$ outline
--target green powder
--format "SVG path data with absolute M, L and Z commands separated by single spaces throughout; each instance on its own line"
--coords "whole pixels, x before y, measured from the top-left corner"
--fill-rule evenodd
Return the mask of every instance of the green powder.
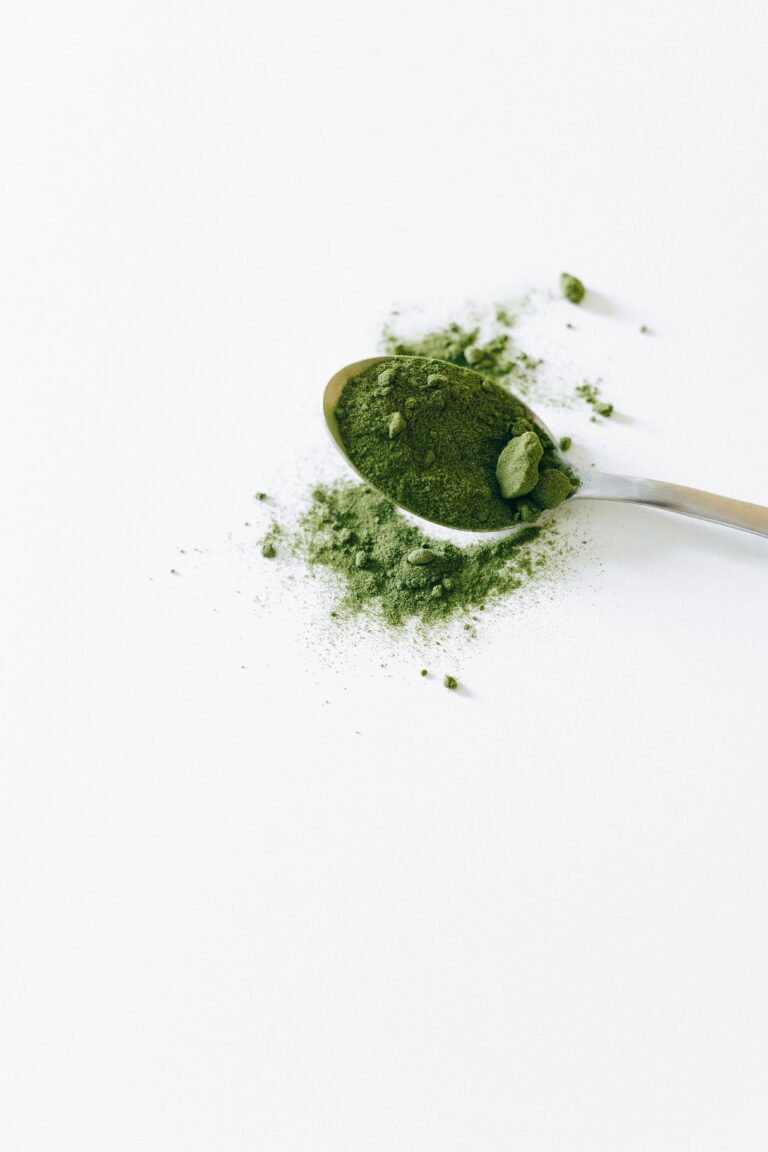
M 453 675 L 445 674 L 443 681 L 443 686 L 450 690 L 456 690 L 458 687 L 458 681 Z
M 516 388 L 524 392 L 534 383 L 536 371 L 541 362 L 533 359 L 515 345 L 509 333 L 505 332 L 498 333 L 483 343 L 479 343 L 480 327 L 468 329 L 453 321 L 442 328 L 426 333 L 419 338 L 408 340 L 396 336 L 389 328 L 385 328 L 381 342 L 382 351 L 387 355 L 431 358 L 466 368 L 472 368 L 491 378 L 509 384 L 513 379 Z M 499 309 L 496 314 L 497 322 L 511 325 L 513 319 L 505 310 Z
M 564 272 L 560 277 L 560 288 L 562 295 L 574 304 L 578 304 L 583 300 L 586 290 L 584 285 L 579 279 L 572 275 Z
M 404 517 L 391 502 L 368 485 L 341 481 L 314 489 L 310 507 L 300 524 L 296 545 L 309 564 L 326 568 L 338 577 L 344 594 L 336 615 L 353 615 L 368 611 L 397 627 L 412 618 L 428 626 L 468 613 L 517 590 L 554 567 L 563 552 L 553 527 L 524 526 L 500 539 L 461 548 L 453 544 L 432 539 Z
M 555 508 L 569 496 L 572 490 L 572 486 L 568 477 L 560 469 L 545 468 L 540 471 L 538 480 L 530 495 L 534 504 L 542 510 Z
M 498 458 L 496 470 L 496 477 L 502 497 L 511 499 L 530 493 L 536 486 L 539 475 L 539 463 L 543 454 L 543 447 L 540 439 L 534 432 L 525 430 L 519 435 L 513 437 L 503 449 Z
M 277 544 L 283 534 L 281 526 L 274 521 L 265 536 L 262 539 L 260 548 L 262 556 L 269 559 L 274 559 L 277 555 Z
M 377 456 L 380 474 L 375 478 L 359 458 L 358 467 L 394 499 L 409 504 L 408 493 L 433 503 L 420 514 L 445 522 L 446 493 L 432 482 L 447 472 L 461 508 L 461 526 L 512 529 L 505 537 L 463 547 L 430 538 L 372 485 L 341 481 L 315 488 L 309 508 L 289 542 L 312 569 L 323 570 L 335 579 L 342 598 L 329 614 L 336 620 L 364 614 L 395 627 L 411 622 L 429 628 L 457 621 L 472 637 L 480 611 L 561 569 L 577 542 L 559 537 L 554 524 L 534 525 L 543 508 L 560 501 L 579 482 L 547 436 L 528 420 L 524 406 L 507 389 L 561 407 L 572 407 L 561 383 L 552 388 L 541 380 L 541 362 L 518 347 L 510 330 L 531 308 L 525 299 L 511 310 L 502 304 L 484 312 L 482 326 L 452 322 L 432 330 L 396 333 L 390 326 L 382 333 L 381 350 L 392 362 L 379 364 L 363 382 L 369 398 L 354 418 L 360 453 Z M 543 448 L 533 489 L 508 501 L 501 496 L 496 479 L 497 460 L 509 441 L 535 431 Z M 431 363 L 415 382 L 402 372 L 408 358 L 420 357 Z M 471 369 L 473 400 L 462 388 L 452 369 Z M 467 515 L 467 490 L 477 483 L 476 502 Z M 265 546 L 276 550 L 279 532 L 264 539 Z M 558 444 L 562 452 L 572 445 L 568 436 Z
M 404 355 L 373 365 L 346 383 L 336 410 L 339 429 L 350 460 L 365 478 L 403 507 L 435 523 L 471 530 L 497 529 L 536 519 L 542 506 L 525 498 L 538 481 L 537 466 L 561 471 L 567 495 L 579 482 L 557 453 L 556 445 L 542 428 L 531 423 L 523 406 L 513 395 L 478 372 L 438 359 Z M 503 450 L 511 453 L 516 439 L 525 446 L 528 460 L 527 484 L 499 488 L 496 465 Z
M 591 406 L 596 414 L 608 418 L 613 414 L 614 408 L 612 403 L 605 402 L 600 400 L 600 390 L 599 386 L 586 382 L 575 387 L 575 394 Z

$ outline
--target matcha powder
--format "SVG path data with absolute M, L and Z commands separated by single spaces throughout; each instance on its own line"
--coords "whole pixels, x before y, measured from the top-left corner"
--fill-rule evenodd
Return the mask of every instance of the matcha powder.
M 496 331 L 453 323 L 408 339 L 386 328 L 382 337 L 383 358 L 347 381 L 336 410 L 338 430 L 350 458 L 369 483 L 343 480 L 317 486 L 298 525 L 286 534 L 274 524 L 260 543 L 263 556 L 271 560 L 287 552 L 300 556 L 310 569 L 330 575 L 341 596 L 329 615 L 338 619 L 364 615 L 396 628 L 412 623 L 425 628 L 456 622 L 472 636 L 480 611 L 563 569 L 580 542 L 559 535 L 556 523 L 538 520 L 545 509 L 554 508 L 576 492 L 580 479 L 560 454 L 571 446 L 569 437 L 555 444 L 515 395 L 542 395 L 538 374 L 542 361 L 532 358 L 515 343 L 509 330 L 517 318 L 504 307 L 496 308 Z M 397 507 L 397 503 L 428 520 L 457 528 L 505 532 L 464 546 L 434 538 Z M 447 674 L 442 683 L 454 690 L 456 679 Z
M 558 540 L 555 527 L 522 526 L 500 539 L 464 547 L 432 539 L 404 517 L 391 502 L 367 485 L 341 481 L 314 489 L 310 508 L 301 521 L 297 539 L 298 550 L 310 565 L 327 568 L 339 578 L 343 597 L 338 611 L 347 616 L 369 611 L 391 626 L 399 626 L 412 619 L 427 625 L 469 614 L 500 597 L 513 593 L 539 575 L 544 575 L 561 561 L 566 549 Z
M 500 529 L 537 519 L 544 508 L 552 507 L 574 491 L 578 481 L 543 428 L 528 420 L 525 408 L 511 393 L 479 372 L 438 359 L 402 355 L 373 364 L 346 383 L 336 410 L 339 430 L 350 458 L 363 476 L 399 504 L 427 520 L 457 528 L 473 530 Z M 551 482 L 543 489 L 538 485 L 540 470 L 542 477 L 551 471 L 559 476 L 559 487 Z M 500 468 L 502 451 L 506 452 L 506 468 Z

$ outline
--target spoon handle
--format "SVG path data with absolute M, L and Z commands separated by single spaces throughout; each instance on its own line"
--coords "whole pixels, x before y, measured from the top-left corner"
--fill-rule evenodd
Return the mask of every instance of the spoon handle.
M 730 526 L 768 537 L 768 508 L 675 484 L 636 477 L 596 472 L 582 478 L 582 485 L 576 494 L 577 497 L 611 500 L 653 505 L 681 514 Z

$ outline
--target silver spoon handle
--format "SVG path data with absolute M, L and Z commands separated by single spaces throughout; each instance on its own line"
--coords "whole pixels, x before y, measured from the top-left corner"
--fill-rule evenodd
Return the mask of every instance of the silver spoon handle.
M 730 526 L 768 537 L 768 508 L 675 484 L 636 477 L 596 472 L 582 478 L 582 484 L 575 497 L 622 501 L 657 506 L 673 512 Z

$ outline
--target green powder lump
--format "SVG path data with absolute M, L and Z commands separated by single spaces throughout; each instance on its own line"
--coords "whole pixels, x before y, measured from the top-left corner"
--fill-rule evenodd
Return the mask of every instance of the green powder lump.
M 564 272 L 560 277 L 560 290 L 563 296 L 574 304 L 579 304 L 583 299 L 585 295 L 585 286 L 579 279 L 572 275 Z
M 608 418 L 613 414 L 614 409 L 614 405 L 600 400 L 600 388 L 596 385 L 586 382 L 575 387 L 575 394 L 591 406 L 596 414 Z
M 574 485 L 568 475 L 559 468 L 544 467 L 539 473 L 539 465 L 544 449 L 538 436 L 533 431 L 526 431 L 509 442 L 500 455 L 497 465 L 496 475 L 502 495 L 507 499 L 528 494 L 535 508 L 541 510 L 555 508 L 574 492 Z M 521 517 L 525 520 L 535 519 L 537 515 L 527 502 L 521 505 Z
M 501 494 L 506 500 L 527 494 L 535 488 L 539 478 L 539 463 L 543 454 L 543 446 L 538 436 L 532 431 L 524 431 L 521 435 L 513 437 L 501 452 L 497 461 L 496 476 Z
M 445 674 L 443 681 L 443 686 L 450 690 L 456 690 L 458 687 L 458 681 L 453 675 Z
M 531 492 L 531 499 L 541 510 L 555 508 L 569 496 L 573 490 L 571 482 L 566 474 L 559 469 L 546 468 L 541 471 L 536 485 Z
M 282 534 L 282 529 L 280 525 L 274 522 L 262 540 L 260 548 L 262 556 L 268 559 L 274 559 L 277 555 L 277 544 Z
M 311 504 L 300 525 L 296 544 L 309 565 L 326 568 L 338 577 L 344 595 L 336 613 L 347 616 L 369 611 L 394 627 L 414 619 L 428 626 L 468 613 L 517 590 L 556 566 L 564 551 L 551 524 L 543 530 L 537 526 L 521 527 L 501 538 L 464 547 L 432 539 L 402 515 L 391 502 L 368 485 L 341 481 L 314 489 Z
M 350 460 L 364 477 L 397 503 L 429 521 L 467 530 L 499 529 L 537 518 L 543 507 L 552 507 L 525 498 L 538 482 L 538 467 L 560 470 L 568 483 L 567 493 L 575 489 L 579 481 L 558 455 L 556 445 L 539 425 L 534 426 L 521 402 L 500 386 L 474 370 L 431 357 L 402 355 L 370 366 L 345 384 L 336 411 L 339 430 Z M 514 477 L 513 459 L 522 451 L 527 456 L 529 469 L 521 482 Z M 505 450 L 508 466 L 498 462 Z M 512 447 L 517 439 L 525 447 Z M 497 482 L 497 462 L 501 470 Z

